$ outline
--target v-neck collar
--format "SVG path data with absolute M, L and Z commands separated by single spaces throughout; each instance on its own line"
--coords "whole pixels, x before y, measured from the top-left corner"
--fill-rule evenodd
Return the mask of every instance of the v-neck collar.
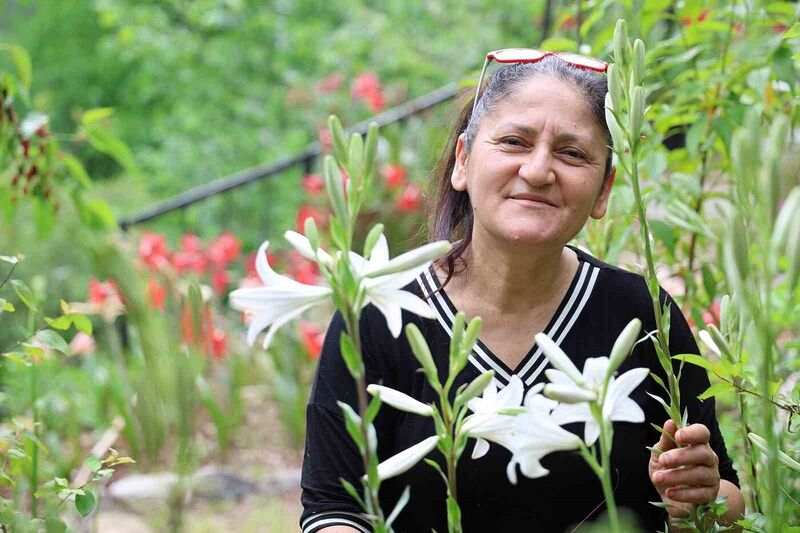
M 568 289 L 544 331 L 558 346 L 565 339 L 587 302 L 595 284 L 600 269 L 586 261 L 581 252 L 577 252 L 579 265 Z M 500 386 L 506 386 L 514 373 L 528 386 L 532 385 L 548 364 L 548 360 L 533 339 L 536 332 L 531 332 L 531 347 L 516 369 L 511 369 L 486 346 L 479 338 L 468 360 L 479 372 L 494 370 L 496 380 Z M 457 309 L 441 285 L 432 266 L 417 278 L 429 305 L 435 313 L 439 323 L 452 339 L 452 328 Z

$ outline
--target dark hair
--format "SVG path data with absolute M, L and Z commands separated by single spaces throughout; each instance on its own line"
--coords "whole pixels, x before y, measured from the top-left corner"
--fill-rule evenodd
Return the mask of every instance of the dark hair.
M 491 74 L 472 114 L 474 89 L 465 89 L 457 101 L 461 109 L 442 155 L 433 169 L 431 183 L 432 201 L 428 203 L 428 232 L 431 241 L 446 240 L 455 243 L 450 253 L 437 261 L 437 265 L 445 265 L 447 276 L 442 286 L 446 285 L 456 272 L 456 262 L 460 267 L 459 273 L 466 266 L 462 256 L 470 244 L 473 225 L 473 211 L 467 192 L 453 189 L 450 180 L 455 164 L 455 150 L 459 136 L 464 133 L 464 149 L 469 152 L 483 118 L 495 108 L 499 102 L 511 94 L 528 79 L 539 76 L 547 76 L 570 83 L 583 95 L 604 135 L 608 150 L 603 180 L 609 179 L 612 166 L 612 138 L 605 120 L 605 96 L 607 92 L 607 78 L 590 70 L 575 67 L 555 56 L 550 56 L 536 63 L 514 63 L 501 65 Z

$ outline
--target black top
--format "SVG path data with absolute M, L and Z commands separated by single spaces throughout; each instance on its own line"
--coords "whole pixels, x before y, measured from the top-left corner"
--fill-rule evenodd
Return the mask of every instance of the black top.
M 549 476 L 531 480 L 520 474 L 517 486 L 511 485 L 505 474 L 511 452 L 493 443 L 488 453 L 479 459 L 470 459 L 474 442 L 471 438 L 458 466 L 458 494 L 464 532 L 507 531 L 563 531 L 587 518 L 591 521 L 604 511 L 602 485 L 577 452 L 554 452 L 540 461 L 550 472 Z M 359 453 L 347 434 L 337 400 L 357 406 L 356 388 L 339 353 L 339 334 L 346 329 L 338 312 L 328 330 L 308 404 L 306 447 L 302 475 L 302 532 L 311 533 L 329 525 L 347 525 L 366 532 L 371 530 L 360 509 L 341 486 L 339 479 L 344 477 L 358 487 L 363 468 Z M 632 318 L 641 318 L 644 332 L 655 330 L 651 300 L 643 277 L 602 262 L 574 247 L 580 263 L 573 281 L 545 332 L 570 356 L 579 370 L 587 358 L 609 355 L 615 339 Z M 666 396 L 650 376 L 630 395 L 645 411 L 645 423 L 615 422 L 612 461 L 615 468 L 615 493 L 617 505 L 634 511 L 644 530 L 654 531 L 663 527 L 665 512 L 647 502 L 661 501 L 648 476 L 649 450 L 660 438 L 650 423 L 663 425 L 667 416 L 662 406 L 645 392 Z M 394 340 L 380 311 L 369 305 L 361 316 L 362 345 L 368 383 L 382 383 L 429 404 L 438 398 L 423 375 L 404 335 Z M 446 531 L 445 484 L 433 468 L 421 462 L 405 474 L 383 482 L 380 493 L 382 507 L 388 516 L 406 485 L 411 486 L 411 499 L 393 526 L 399 532 Z M 444 290 L 436 292 L 440 283 L 430 270 L 405 288 L 421 297 L 433 293 L 427 300 L 438 318 L 430 320 L 403 312 L 404 323 L 413 322 L 419 327 L 429 345 L 441 377 L 446 377 L 452 321 L 457 311 Z M 706 424 L 711 433 L 711 446 L 718 456 L 721 477 L 738 485 L 738 477 L 727 454 L 715 415 L 713 397 L 701 402 L 697 398 L 710 384 L 703 368 L 686 364 L 680 384 L 682 400 L 688 408 L 689 422 Z M 433 419 L 399 411 L 385 404 L 375 421 L 381 461 L 434 434 Z M 487 370 L 494 369 L 498 387 L 504 387 L 514 373 L 479 340 L 468 364 L 455 381 L 453 390 Z M 684 317 L 669 296 L 671 311 L 670 346 L 672 354 L 700 353 Z M 534 341 L 535 330 L 530 332 L 531 349 L 516 371 L 527 389 L 543 380 L 548 361 Z M 666 381 L 651 342 L 640 342 L 617 372 L 645 366 Z M 583 423 L 566 424 L 565 428 L 583 437 Z M 442 455 L 436 450 L 429 456 L 444 465 Z

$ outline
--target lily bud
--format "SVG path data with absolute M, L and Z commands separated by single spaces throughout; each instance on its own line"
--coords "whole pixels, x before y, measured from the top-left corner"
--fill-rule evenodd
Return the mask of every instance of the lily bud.
M 391 478 L 406 472 L 431 452 L 437 445 L 439 436 L 432 436 L 409 448 L 395 455 L 378 465 L 378 476 L 382 480 Z
M 376 270 L 369 273 L 368 277 L 373 278 L 406 270 L 422 265 L 444 255 L 449 252 L 452 246 L 448 241 L 439 241 L 427 244 L 398 256 L 389 261 L 385 267 Z
M 616 339 L 611 351 L 609 362 L 606 373 L 606 379 L 613 374 L 630 353 L 632 348 L 637 340 L 641 327 L 641 321 L 634 317 L 626 326 Z
M 372 227 L 365 240 L 363 253 L 363 257 L 368 258 L 370 255 L 381 234 L 383 233 L 384 225 L 379 223 Z
M 349 145 L 347 167 L 350 178 L 354 181 L 357 190 L 359 189 L 363 176 L 363 140 L 360 134 L 353 133 L 351 137 Z
M 342 185 L 342 177 L 335 160 L 332 156 L 329 155 L 324 158 L 324 178 L 327 193 L 335 215 L 341 224 L 346 228 L 349 223 L 349 215 Z
M 563 372 L 578 385 L 584 385 L 585 381 L 582 374 L 575 366 L 569 358 L 558 345 L 553 342 L 545 333 L 539 333 L 534 336 L 536 342 L 550 362 L 553 367 Z
M 392 406 L 399 410 L 416 414 L 423 416 L 433 416 L 433 409 L 430 405 L 426 405 L 406 394 L 391 388 L 374 384 L 367 385 L 367 392 L 374 396 L 380 397 L 381 401 Z
M 612 64 L 608 66 L 607 77 L 612 106 L 606 103 L 606 107 L 611 107 L 615 112 L 620 113 L 623 107 L 624 93 L 624 87 L 623 74 L 620 70 L 620 65 Z
M 623 19 L 619 19 L 616 24 L 613 36 L 614 61 L 622 66 L 626 66 L 630 63 L 630 59 L 628 51 L 630 46 L 627 30 L 627 22 Z
M 405 329 L 407 338 L 414 354 L 419 363 L 421 364 L 423 371 L 431 385 L 439 384 L 438 377 L 438 373 L 428 345 L 418 327 L 413 324 L 408 324 Z
M 644 117 L 645 107 L 645 98 L 644 89 L 640 86 L 632 87 L 629 114 L 629 126 L 628 130 L 632 143 L 635 143 L 640 136 Z
M 318 261 L 326 265 L 332 264 L 333 259 L 326 251 L 318 247 L 318 241 L 316 244 L 312 243 L 311 239 L 294 231 L 289 230 L 284 233 L 284 237 L 304 258 L 314 261 Z M 305 230 L 308 235 L 309 231 L 309 223 L 313 224 L 311 232 L 316 231 L 316 226 L 313 222 L 313 218 L 310 217 L 306 219 L 306 226 Z M 316 240 L 319 238 L 317 233 Z
M 789 230 L 796 217 L 797 212 L 800 211 L 800 187 L 794 187 L 784 201 L 776 219 L 771 240 L 771 254 L 776 257 L 783 254 L 786 246 Z
M 643 41 L 640 39 L 636 39 L 633 46 L 633 55 L 632 74 L 637 85 L 641 83 L 644 78 L 645 72 L 645 47 Z
M 614 148 L 618 153 L 624 153 L 625 147 L 624 138 L 624 134 L 612 110 L 612 97 L 609 92 L 606 95 L 606 100 L 605 115 L 607 124 L 612 137 Z
M 548 398 L 564 403 L 571 404 L 595 401 L 598 395 L 593 391 L 587 390 L 573 385 L 563 384 L 555 384 L 551 383 L 544 386 L 543 394 Z
M 494 377 L 494 371 L 489 371 L 483 373 L 472 381 L 457 397 L 456 402 L 458 404 L 469 401 L 469 400 L 482 394 Z
M 375 122 L 371 122 L 368 131 L 364 151 L 364 162 L 365 160 L 364 171 L 365 175 L 368 179 L 372 174 L 377 151 L 378 133 L 378 124 Z
M 306 237 L 307 237 L 312 248 L 315 252 L 319 247 L 319 233 L 315 222 L 313 217 L 307 217 L 304 223 L 304 233 Z
M 338 117 L 334 115 L 331 115 L 328 120 L 328 125 L 334 150 L 334 155 L 341 165 L 347 165 L 348 161 L 347 157 L 348 153 L 346 139 L 342 125 Z
M 800 472 L 800 464 L 781 450 L 777 450 L 778 457 L 778 461 L 796 472 Z M 766 455 L 769 454 L 768 444 L 764 438 L 752 432 L 748 433 L 748 437 L 751 441 L 760 451 Z

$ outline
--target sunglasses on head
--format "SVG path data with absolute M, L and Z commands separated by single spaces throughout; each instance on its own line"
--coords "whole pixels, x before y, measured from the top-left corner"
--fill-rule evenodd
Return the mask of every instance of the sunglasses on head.
M 587 69 L 599 72 L 606 72 L 608 68 L 608 64 L 601 60 L 595 58 L 567 52 L 552 52 L 521 48 L 508 48 L 494 51 L 487 53 L 476 90 L 472 111 L 474 115 L 485 74 L 488 65 L 492 60 L 501 63 L 535 63 L 540 61 L 549 56 L 555 56 L 575 67 Z

